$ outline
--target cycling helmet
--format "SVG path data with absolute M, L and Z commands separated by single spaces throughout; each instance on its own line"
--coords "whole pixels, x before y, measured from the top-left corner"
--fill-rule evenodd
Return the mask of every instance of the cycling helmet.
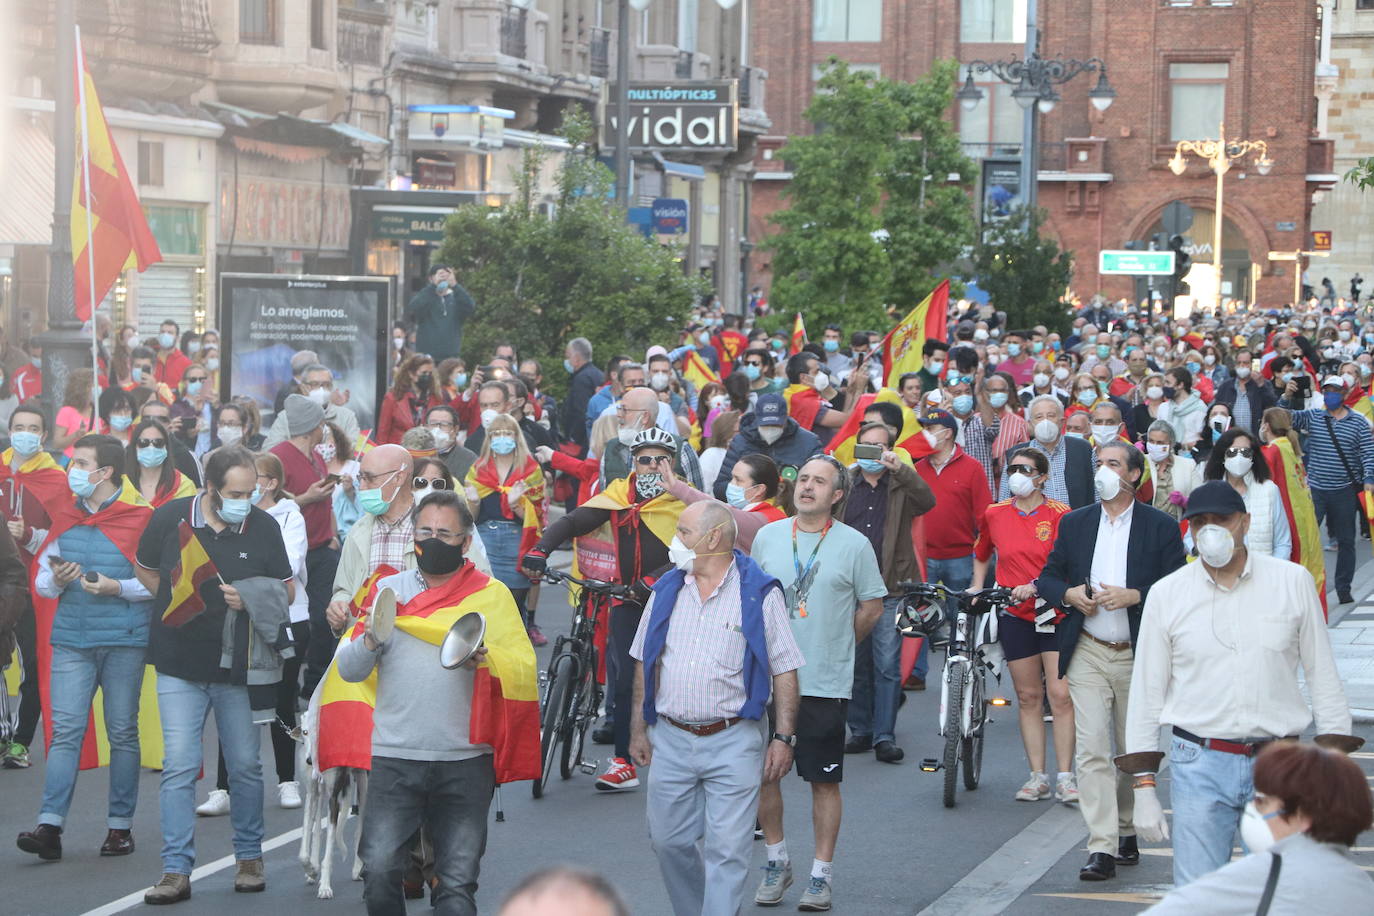
M 932 637 L 939 631 L 945 621 L 945 612 L 940 602 L 934 599 L 920 596 L 911 596 L 900 603 L 896 617 L 896 625 L 902 635 L 908 637 Z
M 676 455 L 678 448 L 677 440 L 673 435 L 657 427 L 652 427 L 637 433 L 631 445 L 631 454 L 635 453 L 644 448 L 651 447 L 658 447 L 666 450 L 671 454 Z

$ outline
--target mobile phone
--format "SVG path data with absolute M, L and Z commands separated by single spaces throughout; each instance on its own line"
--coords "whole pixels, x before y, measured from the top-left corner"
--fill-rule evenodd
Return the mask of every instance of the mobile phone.
M 342 475 L 335 473 L 329 473 L 324 479 L 326 483 L 337 484 L 342 480 Z
M 854 447 L 854 457 L 857 459 L 881 459 L 884 451 L 882 446 L 871 444 L 856 444 Z
M 1310 396 L 1312 388 L 1310 377 L 1304 375 L 1296 379 L 1299 394 L 1305 398 Z
M 50 563 L 65 563 L 72 562 L 67 560 L 64 557 L 54 554 L 50 556 Z

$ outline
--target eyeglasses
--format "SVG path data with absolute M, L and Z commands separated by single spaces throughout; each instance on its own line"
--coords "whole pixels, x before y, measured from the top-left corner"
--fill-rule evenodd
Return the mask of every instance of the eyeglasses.
M 388 482 L 398 473 L 403 469 L 397 468 L 392 471 L 378 474 L 372 474 L 365 472 L 359 473 L 358 478 L 360 482 L 369 486 L 375 482 L 381 481 L 383 486 Z
M 1230 447 L 1225 451 L 1226 457 L 1244 457 L 1249 458 L 1253 457 L 1253 447 Z
M 753 366 L 757 367 L 762 368 L 764 365 L 763 361 L 759 360 L 746 360 L 745 365 L 749 366 Z
M 165 439 L 159 439 L 139 438 L 136 442 L 136 446 L 139 448 L 158 447 L 163 447 L 166 443 Z
M 455 424 L 449 421 L 439 421 L 431 421 L 429 425 L 436 428 L 448 430 L 451 430 L 455 428 Z
M 642 467 L 647 467 L 655 465 L 660 462 L 667 461 L 667 456 L 648 456 L 642 455 L 640 456 L 635 456 L 635 460 L 636 464 Z
M 429 479 L 422 476 L 413 477 L 413 487 L 417 490 L 426 488 L 430 488 L 434 490 L 444 490 L 449 488 L 448 481 L 442 478 Z
M 446 529 L 416 528 L 414 534 L 415 538 L 422 541 L 432 538 L 437 538 L 447 543 L 452 544 L 462 537 L 466 536 L 467 532 L 454 532 Z
M 1008 472 L 1011 476 L 1019 474 L 1029 476 L 1034 476 L 1038 471 L 1034 466 L 1022 464 L 1013 464 L 1008 467 Z
M 198 376 L 194 377 L 186 376 L 185 381 L 189 383 L 198 382 L 203 382 L 207 380 L 209 376 Z

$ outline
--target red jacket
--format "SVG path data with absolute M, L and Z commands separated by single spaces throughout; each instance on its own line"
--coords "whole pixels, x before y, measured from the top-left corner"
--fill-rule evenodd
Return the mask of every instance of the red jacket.
M 174 349 L 165 356 L 159 354 L 154 372 L 156 380 L 165 384 L 170 388 L 176 389 L 184 373 L 191 364 L 191 359 L 178 349 Z
M 403 436 L 409 429 L 423 424 L 425 414 L 429 408 L 444 403 L 435 396 L 423 399 L 410 392 L 398 400 L 393 392 L 388 392 L 382 402 L 376 431 L 373 438 L 377 444 L 400 444 Z
M 983 518 L 991 499 L 987 478 L 981 463 L 956 446 L 955 454 L 939 472 L 935 470 L 930 457 L 923 458 L 915 464 L 916 471 L 935 493 L 935 507 L 924 515 L 927 547 L 926 557 L 930 559 L 952 559 L 973 555 L 977 532 L 983 527 Z

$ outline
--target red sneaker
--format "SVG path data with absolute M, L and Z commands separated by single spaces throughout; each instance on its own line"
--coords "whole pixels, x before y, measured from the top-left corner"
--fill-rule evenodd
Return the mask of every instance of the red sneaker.
M 530 625 L 527 629 L 527 634 L 533 646 L 540 647 L 547 645 L 548 639 L 542 633 L 540 629 L 537 625 Z
M 616 757 L 611 759 L 605 772 L 598 777 L 596 783 L 596 789 L 604 791 L 618 791 L 638 787 L 639 783 L 635 767 L 624 759 Z

